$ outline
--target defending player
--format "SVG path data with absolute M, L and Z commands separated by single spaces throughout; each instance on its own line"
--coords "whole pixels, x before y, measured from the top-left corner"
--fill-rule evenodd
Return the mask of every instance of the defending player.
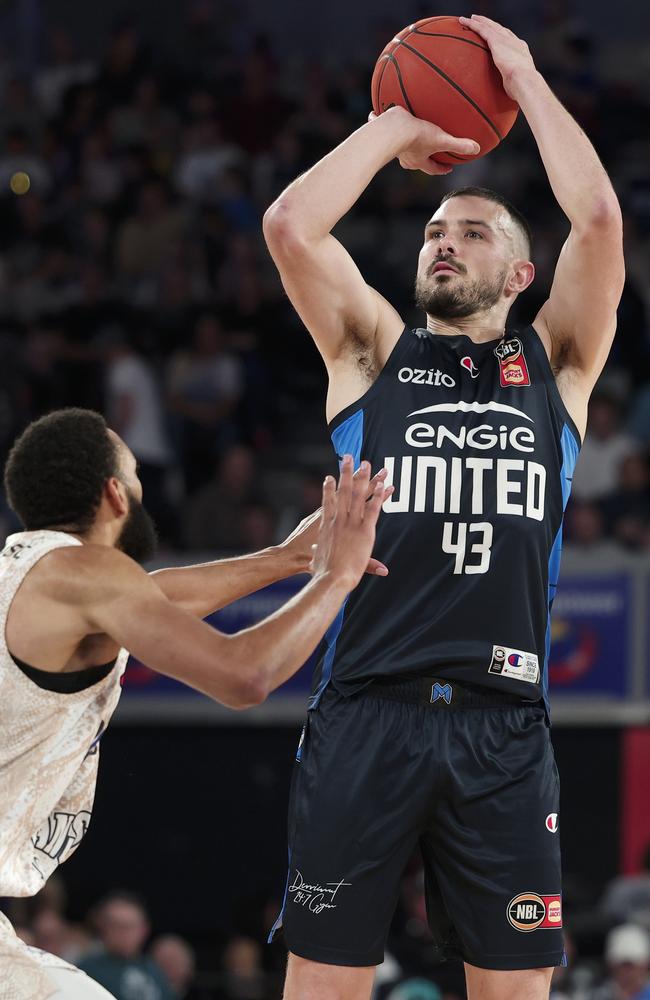
M 614 191 L 589 141 L 537 72 L 526 43 L 489 18 L 460 19 L 486 40 L 509 95 L 518 102 L 532 130 L 555 197 L 571 224 L 548 299 L 529 328 L 506 333 L 508 309 L 534 278 L 528 227 L 520 213 L 498 194 L 474 187 L 445 197 L 426 226 L 417 269 L 416 299 L 427 315 L 426 329 L 408 330 L 394 308 L 367 283 L 331 231 L 382 167 L 397 156 L 403 167 L 437 175 L 445 170 L 428 157 L 437 152 L 471 153 L 476 146 L 394 107 L 362 127 L 285 190 L 264 217 L 265 236 L 290 299 L 314 338 L 329 372 L 327 412 L 335 448 L 386 465 L 396 488 L 378 530 L 377 553 L 392 564 L 385 590 L 369 578 L 347 600 L 329 631 L 316 675 L 307 728 L 291 794 L 289 879 L 281 916 L 290 953 L 285 1000 L 361 1000 L 368 996 L 397 898 L 402 870 L 418 841 L 424 857 L 430 925 L 441 954 L 464 958 L 470 1000 L 540 1000 L 548 995 L 551 972 L 563 958 L 557 776 L 548 731 L 546 695 L 550 608 L 558 577 L 563 513 L 585 424 L 589 395 L 609 353 L 624 276 L 621 214 Z
M 240 709 L 259 703 L 304 663 L 365 569 L 384 576 L 387 568 L 369 558 L 381 503 L 390 493 L 383 485 L 384 471 L 371 481 L 367 462 L 353 479 L 351 457 L 343 464 L 338 492 L 331 476 L 324 481 L 322 514 L 307 518 L 282 546 L 238 559 L 147 574 L 135 561 L 152 556 L 156 534 L 144 508 L 135 457 L 98 414 L 85 410 L 62 410 L 33 422 L 15 443 L 5 469 L 6 496 L 26 529 L 9 537 L 0 556 L 0 897 L 30 896 L 39 890 L 58 865 L 76 849 L 89 824 L 96 782 L 99 740 L 117 703 L 128 650 L 153 669 L 184 682 L 229 707 Z M 0 996 L 12 1000 L 83 1000 L 110 996 L 79 971 L 49 955 L 25 947 L 0 912 Z M 234 635 L 223 635 L 200 620 L 221 606 L 281 578 L 310 569 L 314 578 L 293 600 L 263 622 Z

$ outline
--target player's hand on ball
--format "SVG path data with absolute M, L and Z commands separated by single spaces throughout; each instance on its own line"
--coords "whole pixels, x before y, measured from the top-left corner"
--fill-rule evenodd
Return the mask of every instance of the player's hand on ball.
M 453 168 L 449 165 L 437 163 L 432 157 L 441 152 L 450 152 L 462 156 L 474 155 L 480 151 L 480 145 L 472 139 L 452 136 L 435 124 L 415 117 L 403 108 L 393 107 L 382 113 L 396 118 L 406 116 L 412 124 L 410 137 L 398 155 L 399 164 L 406 170 L 420 170 L 431 175 L 448 174 Z M 372 111 L 369 116 L 369 121 L 374 120 L 377 116 Z
M 363 462 L 354 476 L 352 456 L 346 455 L 343 460 L 337 490 L 334 478 L 328 475 L 323 485 L 323 497 L 322 514 L 317 542 L 314 546 L 311 569 L 314 576 L 329 573 L 345 580 L 347 590 L 353 590 L 368 567 L 375 539 L 375 529 L 382 503 L 392 492 L 392 487 L 385 488 L 383 475 L 374 477 L 374 485 L 371 490 L 371 469 L 369 463 Z M 385 575 L 388 571 L 382 564 L 378 564 L 382 571 L 377 575 Z
M 487 43 L 495 65 L 501 74 L 505 91 L 511 99 L 517 101 L 517 83 L 522 76 L 535 71 L 535 65 L 527 43 L 501 24 L 487 17 L 480 15 L 473 15 L 469 17 L 459 17 L 460 22 L 478 34 Z

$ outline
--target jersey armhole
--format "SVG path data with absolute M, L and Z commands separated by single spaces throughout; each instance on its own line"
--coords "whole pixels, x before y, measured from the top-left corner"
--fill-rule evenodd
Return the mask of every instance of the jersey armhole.
M 401 357 L 404 352 L 409 341 L 409 334 L 414 332 L 406 324 L 388 356 L 384 365 L 372 385 L 356 400 L 349 404 L 336 414 L 327 424 L 330 434 L 350 416 L 358 410 L 364 408 L 380 386 L 388 375 L 395 371 Z
M 566 424 L 575 438 L 579 451 L 582 445 L 582 438 L 573 419 L 569 413 L 560 393 L 545 349 L 542 341 L 534 327 L 530 324 L 525 330 L 524 347 L 530 346 L 532 353 L 543 376 L 544 381 L 548 388 L 550 399 L 561 420 Z

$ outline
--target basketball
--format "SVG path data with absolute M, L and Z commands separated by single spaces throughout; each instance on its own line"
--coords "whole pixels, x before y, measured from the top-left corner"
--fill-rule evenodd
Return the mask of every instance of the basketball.
M 373 74 L 371 87 L 373 110 L 377 115 L 395 105 L 403 106 L 416 117 L 432 122 L 454 136 L 474 139 L 482 148 L 478 154 L 463 156 L 442 151 L 433 158 L 441 163 L 454 164 L 482 157 L 496 147 L 512 128 L 518 114 L 518 106 L 505 92 L 500 74 L 493 61 L 487 44 L 478 34 L 461 24 L 456 16 L 437 16 L 421 20 L 405 28 L 390 41 L 378 58 Z

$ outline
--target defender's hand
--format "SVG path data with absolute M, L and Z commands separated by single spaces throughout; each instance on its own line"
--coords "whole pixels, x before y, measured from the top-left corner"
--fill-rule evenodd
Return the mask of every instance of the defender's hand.
M 473 15 L 469 18 L 459 17 L 460 22 L 477 33 L 488 45 L 494 62 L 502 77 L 505 91 L 511 99 L 517 101 L 517 85 L 520 78 L 537 71 L 527 43 L 501 24 L 487 17 L 480 15 Z
M 310 572 L 314 548 L 317 542 L 321 523 L 322 507 L 319 507 L 316 511 L 304 518 L 285 540 L 279 546 L 289 552 L 292 560 L 298 567 L 295 572 Z M 374 558 L 370 558 L 365 572 L 371 575 L 387 576 L 389 571 L 383 563 Z M 387 470 L 383 469 L 370 480 L 368 487 L 368 500 L 372 497 L 376 485 L 385 481 L 387 474 Z M 384 488 L 384 494 L 382 502 L 394 493 L 394 486 Z M 359 476 L 359 471 L 355 473 L 355 478 Z
M 386 493 L 382 479 L 375 477 L 375 485 L 369 498 L 371 468 L 368 462 L 362 462 L 356 476 L 353 476 L 353 463 L 351 455 L 345 455 L 343 461 L 337 491 L 333 477 L 328 476 L 323 485 L 323 499 L 322 516 L 317 543 L 314 548 L 311 568 L 314 575 L 329 573 L 345 581 L 347 591 L 352 590 L 357 585 L 368 565 L 375 539 L 375 527 Z
M 399 163 L 404 169 L 419 170 L 431 175 L 438 175 L 450 173 L 453 167 L 435 162 L 431 157 L 440 152 L 452 152 L 461 156 L 475 154 L 480 151 L 480 145 L 471 139 L 452 136 L 436 125 L 413 116 L 405 108 L 393 107 L 382 113 L 382 117 L 391 116 L 402 125 L 405 115 L 410 121 L 409 139 L 398 154 Z M 378 116 L 371 112 L 368 121 L 374 121 Z

